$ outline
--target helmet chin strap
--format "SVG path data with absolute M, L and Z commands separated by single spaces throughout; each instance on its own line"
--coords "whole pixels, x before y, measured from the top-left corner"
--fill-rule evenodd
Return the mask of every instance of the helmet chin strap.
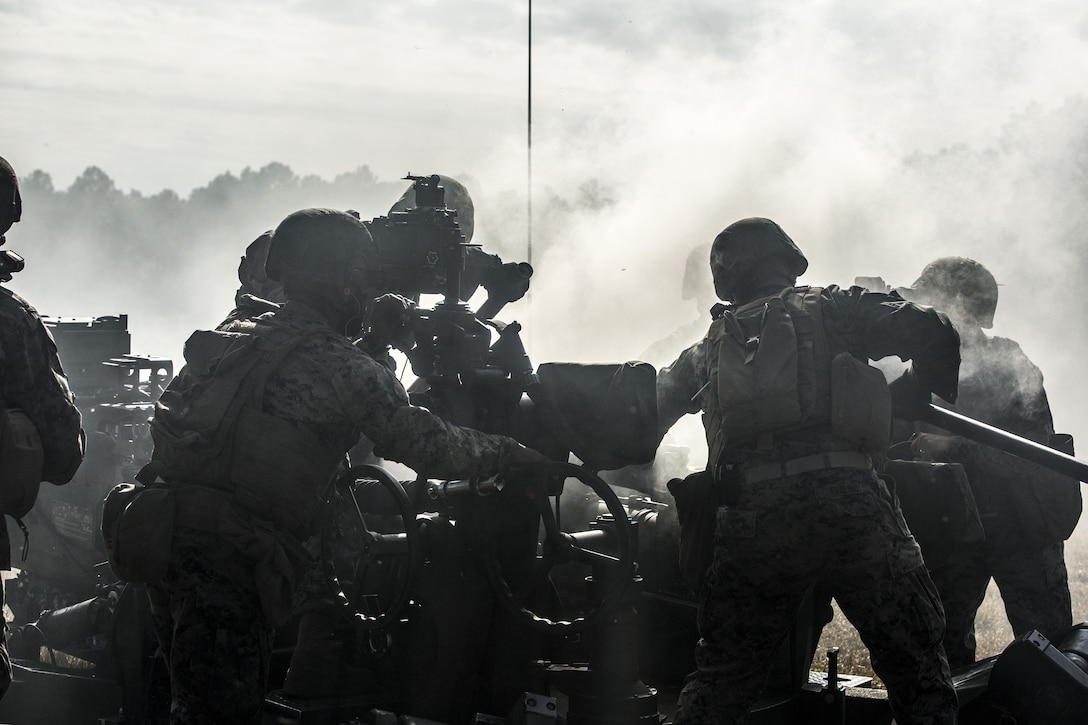
M 376 271 L 363 267 L 354 267 L 348 275 L 343 288 L 343 295 L 351 300 L 351 306 L 348 311 L 348 317 L 345 327 L 345 335 L 349 337 L 356 337 L 363 332 L 362 325 L 372 299 L 380 294 L 379 287 L 380 274 Z M 357 334 L 350 333 L 353 329 Z
M 343 334 L 350 339 L 354 339 L 360 335 L 362 331 L 361 327 L 364 315 L 365 307 L 359 298 L 356 290 L 351 287 L 343 288 L 346 319 L 343 330 Z

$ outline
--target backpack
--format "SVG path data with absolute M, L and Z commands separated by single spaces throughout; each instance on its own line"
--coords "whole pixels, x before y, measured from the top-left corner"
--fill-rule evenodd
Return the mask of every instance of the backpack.
M 829 425 L 833 434 L 857 449 L 879 458 L 885 456 L 890 436 L 891 402 L 883 373 L 847 352 L 831 355 L 821 313 L 822 288 L 798 287 L 721 312 L 708 333 L 708 388 L 704 406 L 707 416 L 711 461 L 718 461 L 722 450 L 753 444 L 763 447 L 774 434 L 820 424 Z
M 243 322 L 237 326 L 246 332 L 196 331 L 185 344 L 186 366 L 160 398 L 150 427 L 155 446 L 152 461 L 136 476 L 139 481 L 150 484 L 158 475 L 169 481 L 204 484 L 229 490 L 240 504 L 252 514 L 269 520 L 296 536 L 308 536 L 326 483 L 343 455 L 306 430 L 260 410 L 266 380 L 292 350 L 308 339 L 324 333 L 322 329 L 275 328 L 261 332 Z

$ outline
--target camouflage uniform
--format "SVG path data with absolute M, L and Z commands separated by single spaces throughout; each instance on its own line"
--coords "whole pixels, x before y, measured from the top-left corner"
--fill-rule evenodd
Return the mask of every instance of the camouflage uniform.
M 947 563 L 930 572 L 943 600 L 946 616 L 945 648 L 953 670 L 974 663 L 976 651 L 974 621 L 991 577 L 997 583 L 1015 636 L 1037 629 L 1050 639 L 1058 638 L 1072 626 L 1071 599 L 1062 543 L 1075 526 L 1081 510 L 1080 482 L 1051 473 L 1044 468 L 957 436 L 947 460 L 964 464 L 986 534 L 984 542 L 955 550 Z M 953 409 L 978 420 L 1045 445 L 1053 433 L 1052 419 L 1041 373 L 1012 339 L 988 337 L 979 329 L 961 329 L 963 336 L 959 396 Z
M 5 288 L 0 288 L 0 398 L 5 406 L 22 409 L 37 428 L 44 449 L 43 480 L 62 485 L 72 479 L 82 460 L 85 444 L 80 415 L 61 365 L 54 340 L 34 308 L 21 298 Z M 0 526 L 0 570 L 11 569 L 10 545 L 6 526 Z M 10 665 L 5 645 L 0 644 L 0 695 L 10 681 Z M 3 594 L 0 586 L 0 610 L 3 605 Z
M 898 723 L 954 723 L 956 699 L 940 642 L 943 620 L 941 607 L 917 545 L 904 522 L 896 501 L 870 468 L 827 468 L 750 483 L 738 482 L 731 491 L 730 504 L 718 507 L 714 554 L 701 594 L 698 621 L 701 638 L 696 649 L 696 670 L 682 689 L 675 724 L 740 722 L 765 685 L 772 653 L 793 622 L 806 592 L 816 584 L 834 596 L 870 650 L 874 669 L 888 686 L 892 709 Z M 828 347 L 833 354 L 845 351 L 864 361 L 895 354 L 914 361 L 915 372 L 934 390 L 955 390 L 957 336 L 945 317 L 896 296 L 826 287 L 819 300 Z M 663 432 L 683 415 L 705 410 L 703 392 L 716 361 L 709 359 L 706 338 L 658 373 L 658 405 Z M 835 438 L 825 423 L 774 435 L 769 448 L 729 446 L 725 455 L 741 472 L 753 465 L 851 449 L 850 444 Z M 763 289 L 757 297 L 779 291 Z
M 424 409 L 410 406 L 406 392 L 390 370 L 329 327 L 322 315 L 303 302 L 290 300 L 280 309 L 253 320 L 228 323 L 216 335 L 310 334 L 267 377 L 260 410 L 317 437 L 330 450 L 343 455 L 364 435 L 375 442 L 375 453 L 406 464 L 424 476 L 453 478 L 489 475 L 502 468 L 517 442 L 448 424 Z M 252 721 L 257 715 L 265 689 L 271 626 L 277 617 L 263 608 L 259 573 L 248 555 L 262 556 L 267 551 L 242 552 L 215 533 L 182 527 L 175 531 L 175 547 L 168 577 L 149 588 L 160 641 L 169 658 L 173 693 L 171 720 L 176 723 Z M 187 344 L 186 365 L 164 395 L 164 401 L 198 399 L 208 362 Z M 312 531 L 275 532 L 275 536 L 294 562 L 306 559 L 297 543 Z M 161 461 L 158 476 L 181 492 L 192 488 L 172 479 L 168 461 Z M 234 503 L 230 511 L 267 530 L 271 527 Z M 304 567 L 297 565 L 286 574 L 288 595 Z M 160 400 L 155 420 L 168 420 L 171 414 Z M 202 483 L 221 488 L 225 482 L 207 481 Z M 319 500 L 323 490 L 306 493 Z

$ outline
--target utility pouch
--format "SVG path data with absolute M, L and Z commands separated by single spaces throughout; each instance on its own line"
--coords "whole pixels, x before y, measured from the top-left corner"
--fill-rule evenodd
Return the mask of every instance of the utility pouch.
M 0 513 L 20 518 L 30 511 L 36 501 L 41 481 L 44 456 L 42 442 L 35 426 L 22 410 L 2 408 L 0 412 Z
M 153 583 L 159 581 L 166 575 L 170 563 L 173 540 L 175 503 L 174 492 L 166 487 L 149 487 L 139 483 L 120 483 L 111 490 L 104 499 L 102 517 L 102 534 L 109 566 L 119 580 L 136 583 Z
M 731 438 L 742 438 L 765 432 L 776 432 L 798 425 L 809 411 L 803 408 L 812 401 L 801 401 L 799 390 L 799 357 L 798 332 L 785 302 L 778 296 L 744 306 L 734 313 L 726 311 L 719 323 L 722 329 L 716 349 L 716 404 L 722 411 L 726 435 Z
M 885 458 L 890 444 L 891 416 L 891 398 L 886 379 L 882 372 L 844 351 L 833 358 L 831 364 L 831 425 L 833 435 L 858 446 L 858 450 L 867 453 L 880 463 Z
M 1064 541 L 1071 536 L 1079 521 L 1082 508 L 1081 482 L 1073 478 L 1060 475 L 1048 470 L 1046 476 L 1033 479 L 1041 507 L 1045 509 L 1046 533 L 1050 541 Z M 1073 438 L 1070 434 L 1053 433 L 1047 443 L 1050 447 L 1072 456 L 1075 452 Z
M 718 491 L 714 475 L 709 471 L 700 471 L 689 475 L 683 479 L 672 479 L 666 486 L 675 499 L 678 520 L 680 527 L 680 543 L 679 564 L 681 573 L 688 584 L 697 589 L 700 587 L 713 557 L 715 528 L 717 523 Z
M 1002 470 L 1009 477 L 1006 486 L 1007 496 L 1013 505 L 1021 534 L 1029 546 L 1040 547 L 1068 539 L 1079 522 L 1082 511 L 1081 483 L 1075 479 L 1058 473 L 1044 467 L 1017 460 Z M 1054 434 L 1050 435 L 1047 445 L 1068 455 L 1074 455 L 1073 439 L 1069 434 Z

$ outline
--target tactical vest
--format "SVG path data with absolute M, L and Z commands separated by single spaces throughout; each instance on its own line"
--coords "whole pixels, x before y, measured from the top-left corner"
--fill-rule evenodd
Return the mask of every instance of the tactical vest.
M 245 510 L 300 538 L 310 535 L 327 484 L 344 454 L 321 441 L 310 430 L 261 411 L 266 379 L 293 349 L 322 330 L 260 329 L 243 323 L 242 332 L 196 331 L 186 343 L 186 370 L 163 392 L 150 427 L 155 446 L 150 469 L 168 482 L 205 485 L 227 490 Z
M 833 435 L 848 449 L 858 450 L 877 457 L 885 457 L 890 438 L 891 406 L 886 380 L 880 371 L 845 351 L 832 355 L 824 328 L 820 302 L 822 288 L 797 287 L 723 312 L 712 324 L 707 336 L 708 381 L 703 406 L 711 462 L 720 461 L 727 450 L 745 447 L 769 448 L 774 435 L 817 425 L 829 426 Z

